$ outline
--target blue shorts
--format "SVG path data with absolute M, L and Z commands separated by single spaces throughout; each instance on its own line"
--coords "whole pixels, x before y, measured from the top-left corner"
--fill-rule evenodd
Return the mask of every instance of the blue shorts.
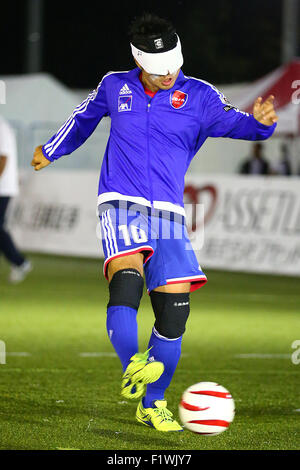
M 205 275 L 201 270 L 187 233 L 184 216 L 167 211 L 163 211 L 135 204 L 131 204 L 126 201 L 115 201 L 108 203 L 104 203 L 98 206 L 104 255 L 105 255 L 104 274 L 107 279 L 107 268 L 110 261 L 116 258 L 140 252 L 144 254 L 144 270 L 148 293 L 159 286 L 178 283 L 191 282 L 191 292 L 201 287 L 208 281 Z

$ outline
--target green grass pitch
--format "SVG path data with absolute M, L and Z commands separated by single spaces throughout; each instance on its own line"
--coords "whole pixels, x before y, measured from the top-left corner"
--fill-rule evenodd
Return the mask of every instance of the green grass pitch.
M 300 449 L 300 365 L 293 364 L 291 358 L 293 341 L 300 338 L 300 278 L 207 271 L 209 283 L 191 295 L 191 312 L 183 342 L 183 353 L 171 385 L 166 394 L 168 405 L 178 419 L 178 403 L 185 388 L 200 381 L 214 381 L 228 388 L 236 402 L 236 414 L 234 422 L 226 432 L 215 437 L 200 436 L 187 431 L 177 434 L 159 433 L 138 423 L 135 419 L 136 402 L 125 401 L 120 395 L 121 366 L 107 337 L 105 324 L 107 295 L 107 286 L 101 272 L 102 261 L 59 257 L 30 255 L 35 268 L 23 284 L 15 286 L 7 284 L 8 266 L 3 260 L 0 266 L 0 340 L 5 341 L 7 353 L 6 364 L 0 364 L 0 449 L 91 449 L 126 450 L 281 449 Z M 153 321 L 150 301 L 145 291 L 138 316 L 140 351 L 146 350 Z M 240 357 L 242 354 L 259 354 L 263 356 Z M 101 356 L 81 353 L 106 353 Z M 17 355 L 13 353 L 28 353 L 28 355 Z

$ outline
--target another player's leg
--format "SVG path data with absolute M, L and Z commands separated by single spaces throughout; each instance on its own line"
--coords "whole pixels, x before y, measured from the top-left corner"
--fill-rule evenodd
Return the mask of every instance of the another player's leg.
M 148 385 L 146 394 L 140 403 L 136 413 L 137 420 L 160 431 L 182 431 L 182 427 L 172 418 L 172 414 L 167 408 L 167 403 L 164 397 L 165 392 L 171 381 L 181 355 L 181 348 L 182 338 L 189 313 L 189 299 L 190 283 L 185 283 L 176 285 L 163 286 L 157 289 L 153 290 L 150 294 L 152 305 L 156 320 L 148 346 L 151 350 L 151 354 L 157 360 L 163 362 L 165 368 L 163 373 L 159 379 L 154 383 Z
M 5 215 L 10 198 L 8 197 L 0 197 L 0 253 L 2 252 L 11 265 L 11 269 L 9 277 L 9 281 L 13 283 L 17 283 L 23 281 L 27 275 L 32 269 L 32 265 L 19 251 L 15 245 L 8 231 L 4 229 Z
M 164 369 L 163 363 L 156 361 L 151 362 L 148 360 L 149 352 L 143 353 L 138 353 L 138 334 L 136 317 L 143 291 L 144 280 L 143 279 L 143 255 L 140 253 L 113 259 L 108 266 L 109 291 L 110 295 L 107 311 L 107 331 L 112 344 L 119 357 L 122 364 L 124 374 L 122 380 L 121 393 L 124 397 L 130 399 L 139 398 L 145 393 L 145 384 L 151 383 L 157 380 L 161 375 Z

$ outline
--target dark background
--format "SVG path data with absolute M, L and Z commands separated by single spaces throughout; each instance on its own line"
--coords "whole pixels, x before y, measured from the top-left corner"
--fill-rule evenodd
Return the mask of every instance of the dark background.
M 116 70 L 127 70 L 134 67 L 127 36 L 128 27 L 131 20 L 144 11 L 151 11 L 172 21 L 176 27 L 182 43 L 185 62 L 183 68 L 184 73 L 216 83 L 230 83 L 255 80 L 280 65 L 281 59 L 282 0 L 222 0 L 202 1 L 184 0 L 143 2 L 139 1 L 108 1 L 104 2 L 88 0 L 74 2 L 66 0 L 44 0 L 42 49 L 43 53 L 42 71 L 50 73 L 70 87 L 81 88 L 94 88 L 106 72 Z M 27 38 L 26 27 L 26 0 L 1 1 L 1 29 L 0 34 L 1 54 L 0 75 L 24 73 L 26 69 L 25 56 Z

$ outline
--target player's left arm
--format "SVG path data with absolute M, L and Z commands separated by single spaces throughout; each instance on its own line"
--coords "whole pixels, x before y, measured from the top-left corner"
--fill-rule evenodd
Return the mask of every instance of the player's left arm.
M 253 140 L 264 140 L 270 137 L 273 133 L 276 127 L 278 119 L 274 107 L 274 96 L 270 96 L 263 102 L 261 97 L 257 98 L 254 104 L 253 110 L 253 114 L 248 113 L 241 111 L 236 107 L 228 102 L 224 95 L 218 90 L 211 85 L 205 104 L 205 117 L 204 124 L 206 128 L 207 137 L 227 137 L 236 139 Z

